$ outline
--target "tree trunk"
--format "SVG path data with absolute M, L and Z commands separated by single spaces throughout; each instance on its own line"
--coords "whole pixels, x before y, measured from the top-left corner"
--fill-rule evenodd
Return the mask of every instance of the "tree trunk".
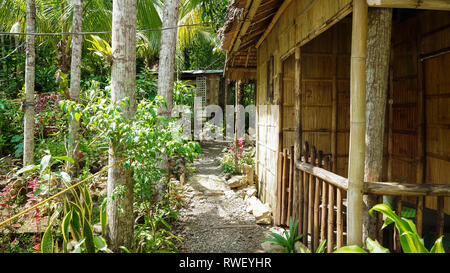
M 34 151 L 34 100 L 35 78 L 35 36 L 27 35 L 26 38 L 26 54 L 25 77 L 25 100 L 23 105 L 24 109 L 24 141 L 23 164 L 25 166 L 33 163 Z M 27 0 L 27 16 L 26 33 L 34 33 L 35 31 L 36 9 L 34 0 Z
M 164 96 L 167 107 L 162 107 L 158 110 L 159 114 L 167 118 L 170 117 L 173 106 L 174 71 L 175 67 L 176 42 L 179 5 L 178 0 L 166 0 L 164 9 L 162 26 L 163 30 L 161 36 L 160 52 L 158 76 L 158 95 Z M 161 199 L 162 194 L 167 190 L 167 184 L 163 182 L 155 185 L 155 195 L 158 200 Z M 168 174 L 167 179 L 169 179 L 170 171 L 170 167 L 169 160 L 166 155 L 161 155 L 162 157 L 161 168 L 167 171 Z
M 113 7 L 112 30 L 112 43 L 113 61 L 111 75 L 111 98 L 113 103 L 128 97 L 131 100 L 129 105 L 121 106 L 125 117 L 131 118 L 136 113 L 136 23 L 137 5 L 136 0 L 113 0 Z M 124 246 L 130 249 L 133 239 L 133 225 L 134 221 L 133 208 L 133 173 L 125 169 L 125 167 L 119 163 L 123 159 L 119 154 L 124 148 L 117 144 L 111 142 L 109 150 L 109 165 L 114 166 L 108 170 L 108 177 L 107 194 L 108 198 L 107 213 L 108 217 L 107 238 L 110 248 L 114 251 L 119 251 L 119 246 Z M 123 197 L 113 197 L 118 191 L 123 193 Z
M 78 104 L 80 92 L 81 65 L 82 49 L 82 40 L 83 38 L 81 34 L 72 34 L 72 54 L 71 67 L 70 90 L 70 99 Z M 78 162 L 79 156 L 79 123 L 74 117 L 70 122 L 69 130 L 68 151 L 70 157 L 74 160 L 74 164 L 69 164 L 70 172 L 73 177 L 77 177 L 79 168 Z M 82 0 L 75 0 L 73 6 L 72 32 L 78 33 L 82 31 Z
M 366 66 L 366 143 L 365 166 L 365 182 L 381 182 L 383 170 L 384 125 L 388 85 L 390 49 L 391 39 L 392 17 L 392 9 L 386 8 L 370 8 L 368 14 L 368 48 Z M 368 237 L 376 238 L 378 232 L 376 222 L 376 218 L 372 217 L 368 214 L 368 210 L 374 206 L 377 201 L 375 196 L 366 196 L 364 198 L 365 210 L 364 208 L 363 235 L 363 243 Z

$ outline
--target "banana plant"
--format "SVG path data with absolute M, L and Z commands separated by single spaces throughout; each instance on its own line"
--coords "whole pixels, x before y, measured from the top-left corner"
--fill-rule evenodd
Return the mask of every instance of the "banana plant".
M 401 247 L 404 253 L 446 253 L 443 244 L 443 236 L 442 236 L 436 240 L 430 251 L 425 247 L 423 238 L 421 238 L 417 231 L 416 227 L 413 221 L 399 216 L 391 209 L 391 207 L 385 204 L 377 204 L 368 212 L 373 217 L 373 211 L 377 211 L 386 216 L 382 229 L 395 222 L 395 228 L 399 231 Z M 389 253 L 389 250 L 381 246 L 378 242 L 368 238 L 366 242 L 367 248 L 370 253 Z M 352 245 L 354 246 L 345 246 L 335 251 L 335 253 L 367 253 L 367 251 L 358 246 Z

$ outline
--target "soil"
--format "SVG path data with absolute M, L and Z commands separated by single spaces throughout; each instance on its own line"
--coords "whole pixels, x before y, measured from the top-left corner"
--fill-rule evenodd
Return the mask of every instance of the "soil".
M 236 191 L 229 188 L 220 168 L 220 162 L 222 151 L 226 146 L 227 142 L 201 142 L 203 153 L 193 164 L 196 170 L 184 186 L 183 196 L 185 205 L 180 211 L 179 219 L 174 227 L 174 232 L 183 238 L 183 242 L 179 247 L 180 252 L 189 253 L 253 253 L 264 252 L 261 245 L 264 239 L 269 237 L 269 233 L 273 231 L 271 226 L 257 225 L 254 216 L 246 211 L 246 205 L 242 195 L 242 191 Z

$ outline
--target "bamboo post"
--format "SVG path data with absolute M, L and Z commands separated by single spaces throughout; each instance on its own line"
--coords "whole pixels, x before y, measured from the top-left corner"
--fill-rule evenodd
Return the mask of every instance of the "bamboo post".
M 295 127 L 297 134 L 295 138 L 294 145 L 294 166 L 296 162 L 300 160 L 301 156 L 301 149 L 302 145 L 301 140 L 302 139 L 301 132 L 301 124 L 300 105 L 301 101 L 300 88 L 301 74 L 300 47 L 295 48 L 295 62 L 294 85 L 295 107 L 294 117 L 295 119 Z M 293 203 L 293 213 L 294 217 L 300 221 L 302 217 L 300 217 L 302 212 L 302 193 L 301 172 L 294 167 L 294 172 L 293 194 L 294 198 Z M 303 226 L 300 225 L 300 231 Z
M 444 231 L 444 216 L 445 218 L 444 210 L 445 200 L 443 196 L 438 196 L 437 199 L 437 237 L 439 237 L 443 235 Z
M 322 197 L 321 210 L 321 228 L 320 235 L 321 241 L 327 240 L 326 239 L 326 234 L 327 228 L 326 222 L 327 224 L 327 207 L 328 209 L 327 202 L 327 192 L 328 186 L 326 182 L 327 181 L 322 180 L 322 192 L 321 199 Z M 322 164 L 322 162 L 319 162 L 319 167 L 326 168 L 328 161 L 327 163 L 328 157 L 324 158 L 325 164 Z
M 424 184 L 426 175 L 425 172 L 426 157 L 425 132 L 425 101 L 426 101 L 423 83 L 423 67 L 421 59 L 420 54 L 417 54 L 417 84 L 418 88 L 417 107 L 417 137 L 416 178 L 417 183 Z M 423 213 L 424 197 L 417 197 L 416 223 L 416 227 L 419 235 L 422 236 L 423 222 Z M 418 51 L 421 45 L 421 26 L 420 22 L 417 22 L 419 36 L 417 34 L 416 45 Z
M 336 242 L 337 248 L 338 248 L 342 247 L 344 243 L 343 240 L 344 231 L 343 226 L 343 214 L 342 205 L 343 201 L 342 190 L 338 188 L 336 190 L 336 204 L 337 208 L 336 217 Z
M 287 161 L 288 163 L 287 157 L 288 153 L 288 149 L 283 149 L 282 164 L 282 169 L 281 190 L 281 219 L 280 221 L 282 225 L 286 225 L 286 212 L 287 214 L 286 207 L 286 181 L 288 178 L 286 177 L 287 171 L 288 173 L 287 166 Z
M 298 193 L 299 194 L 294 196 L 297 197 L 297 195 L 299 199 L 298 202 L 298 213 L 299 229 L 298 234 L 302 234 L 304 233 L 303 226 L 303 207 L 304 197 L 303 193 L 304 191 L 303 182 L 303 178 L 305 175 L 303 171 L 298 171 L 297 168 L 295 168 L 298 172 L 299 176 L 298 175 L 298 180 L 295 180 L 295 183 L 298 184 Z M 302 156 L 301 154 L 298 156 L 301 161 Z
M 320 204 L 320 189 L 321 183 L 319 179 L 320 178 L 315 177 L 315 183 L 314 204 L 314 225 L 313 223 L 314 229 L 313 250 L 314 252 L 317 248 L 319 244 L 320 228 L 320 221 L 319 223 L 320 217 L 320 212 L 319 208 Z M 323 159 L 323 155 L 322 151 L 319 151 L 318 156 L 318 164 L 316 165 L 320 166 Z
M 294 173 L 295 169 L 294 158 L 295 151 L 294 150 L 294 146 L 291 146 L 290 150 L 289 169 L 289 173 L 288 190 L 289 188 L 288 195 L 288 201 L 287 220 L 289 225 L 289 220 L 293 215 L 292 209 L 293 209 L 293 184 Z
M 348 205 L 347 222 L 348 226 L 347 245 L 362 245 L 363 194 L 364 180 L 365 139 L 365 130 L 366 122 L 365 118 L 366 80 L 366 63 L 367 41 L 367 25 L 368 8 L 366 0 L 353 0 L 353 7 L 352 38 L 351 71 L 350 128 L 349 162 L 348 173 L 348 180 L 349 184 L 348 195 Z
M 314 211 L 315 197 L 315 176 L 311 175 L 309 177 L 309 186 L 308 207 L 308 220 L 309 218 L 308 228 L 311 234 L 311 242 L 310 247 L 313 251 L 313 249 L 315 242 L 314 240 L 315 236 L 315 225 L 314 227 L 315 219 Z M 315 146 L 311 146 L 311 160 L 310 164 L 314 166 L 316 165 L 316 156 L 317 154 Z
M 282 162 L 283 158 L 281 152 L 278 152 L 277 171 L 277 177 L 276 196 L 276 207 L 274 215 L 274 223 L 276 226 L 280 225 L 281 221 L 280 222 L 281 215 L 280 210 L 281 212 L 281 188 L 282 182 L 281 184 L 282 178 Z
M 309 232 L 308 225 L 308 205 L 309 183 L 309 177 L 310 175 L 306 172 L 304 172 L 303 181 L 304 186 L 303 187 L 304 191 L 303 192 L 303 232 L 304 235 L 303 238 L 303 242 L 306 246 L 308 242 L 308 236 Z M 305 141 L 304 146 L 304 162 L 308 163 L 309 158 L 310 156 L 309 143 Z
M 335 241 L 334 230 L 334 207 L 335 199 L 334 186 L 330 185 L 329 184 L 328 195 L 328 218 L 327 229 L 328 227 L 327 234 L 327 248 L 328 252 L 332 252 L 334 248 Z

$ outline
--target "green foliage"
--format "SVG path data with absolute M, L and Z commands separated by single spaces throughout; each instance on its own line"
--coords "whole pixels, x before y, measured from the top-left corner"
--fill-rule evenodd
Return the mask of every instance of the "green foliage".
M 162 179 L 165 171 L 159 168 L 159 163 L 162 158 L 158 155 L 165 154 L 170 158 L 179 157 L 183 158 L 188 162 L 192 162 L 201 150 L 199 143 L 182 139 L 182 127 L 173 119 L 168 120 L 157 114 L 158 108 L 164 105 L 163 97 L 158 96 L 153 100 L 142 99 L 137 105 L 135 115 L 128 119 L 124 114 L 123 107 L 129 105 L 129 100 L 125 99 L 111 104 L 110 99 L 99 92 L 90 94 L 94 96 L 86 106 L 74 104 L 70 101 L 62 101 L 61 108 L 73 118 L 83 121 L 88 128 L 97 132 L 101 138 L 111 143 L 116 148 L 116 152 L 125 158 L 124 166 L 129 169 L 133 169 L 135 182 L 136 198 L 144 200 L 151 199 L 153 185 Z
M 19 107 L 21 104 L 10 102 L 7 98 L 2 98 L 1 93 L 0 96 L 0 156 L 6 155 L 12 153 L 17 157 L 19 157 L 22 155 L 23 147 L 23 130 L 21 127 L 21 123 L 23 116 L 23 114 Z
M 242 172 L 244 165 L 249 165 L 254 167 L 254 159 L 256 150 L 255 147 L 248 149 L 244 149 L 244 142 L 242 139 L 238 141 L 237 149 L 234 145 L 227 144 L 227 150 L 222 154 L 221 164 L 222 172 L 227 173 L 238 173 Z M 235 162 L 235 156 L 238 160 L 238 165 L 236 169 Z
M 137 219 L 143 218 L 144 222 L 140 224 L 136 222 L 135 227 L 135 238 L 136 252 L 149 253 L 174 253 L 178 252 L 175 242 L 182 242 L 181 238 L 172 233 L 172 228 L 168 222 L 164 219 L 170 218 L 171 211 L 167 205 L 162 203 L 157 204 L 149 213 L 144 215 L 138 215 Z
M 195 89 L 195 87 L 189 84 L 188 85 L 188 81 L 175 81 L 174 84 L 173 100 L 175 105 L 193 105 L 196 94 Z
M 373 211 L 377 211 L 381 213 L 386 217 L 382 228 L 394 223 L 396 228 L 399 232 L 401 246 L 404 253 L 445 253 L 442 241 L 444 236 L 442 236 L 436 240 L 430 251 L 424 246 L 424 241 L 420 236 L 413 221 L 411 220 L 400 217 L 391 209 L 391 207 L 385 204 L 376 204 L 369 212 L 372 217 L 373 215 Z M 368 251 L 371 253 L 389 253 L 389 250 L 381 246 L 379 243 L 368 238 L 366 242 Z M 358 246 L 345 246 L 335 251 L 335 253 L 367 253 L 367 251 Z
M 274 233 L 269 234 L 274 238 L 267 238 L 263 241 L 269 241 L 273 242 L 278 245 L 284 247 L 286 253 L 294 253 L 294 246 L 295 242 L 302 238 L 304 234 L 301 234 L 297 236 L 295 235 L 297 231 L 298 225 L 300 223 L 296 222 L 295 225 L 292 216 L 290 219 L 289 227 L 289 231 L 284 231 L 283 237 L 282 235 L 275 233 Z
M 77 190 L 71 190 L 72 198 L 66 198 L 64 205 L 64 214 L 60 225 L 63 240 L 62 245 L 62 249 L 64 253 L 86 253 L 107 252 L 111 252 L 107 247 L 105 239 L 101 236 L 94 236 L 93 229 L 91 222 L 92 216 L 93 202 L 88 187 L 84 186 L 79 186 Z M 55 238 L 53 227 L 55 221 L 62 210 L 61 206 L 53 215 L 49 221 L 49 225 L 44 234 L 41 241 L 41 253 L 51 253 L 58 252 L 58 244 Z M 106 202 L 104 202 L 100 210 L 106 215 L 104 211 Z M 106 225 L 106 219 L 103 215 L 101 225 Z

